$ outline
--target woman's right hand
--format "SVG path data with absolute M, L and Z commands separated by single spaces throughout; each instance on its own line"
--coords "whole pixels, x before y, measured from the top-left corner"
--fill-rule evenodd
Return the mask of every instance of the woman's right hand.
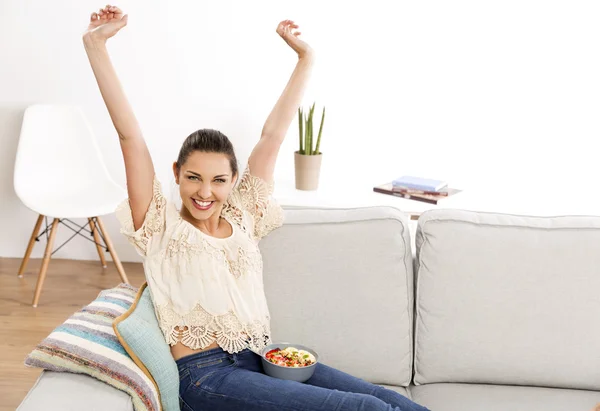
M 115 6 L 107 5 L 107 6 L 91 14 L 89 26 L 83 36 L 85 41 L 102 42 L 106 42 L 107 39 L 114 36 L 118 31 L 127 25 L 128 16 L 123 14 L 122 10 Z

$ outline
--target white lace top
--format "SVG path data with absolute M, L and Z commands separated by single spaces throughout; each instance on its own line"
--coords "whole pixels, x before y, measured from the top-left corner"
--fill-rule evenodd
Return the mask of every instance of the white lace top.
M 248 166 L 239 184 L 234 188 L 221 214 L 231 224 L 233 232 L 230 237 L 222 239 L 207 235 L 182 218 L 175 206 L 164 197 L 158 179 L 154 178 L 154 195 L 142 226 L 134 232 L 132 215 L 128 199 L 118 206 L 116 215 L 122 226 L 121 231 L 144 258 L 144 269 L 160 326 L 167 342 L 172 346 L 180 341 L 191 349 L 204 348 L 215 342 L 228 353 L 235 353 L 247 348 L 257 353 L 270 342 L 270 317 L 263 286 L 262 259 L 258 246 L 259 239 L 283 224 L 283 210 L 271 197 L 274 186 L 251 174 Z

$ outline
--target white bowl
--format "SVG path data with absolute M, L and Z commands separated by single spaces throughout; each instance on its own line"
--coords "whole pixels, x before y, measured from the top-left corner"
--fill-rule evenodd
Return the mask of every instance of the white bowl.
M 318 354 L 313 350 L 300 344 L 295 344 L 287 342 L 280 343 L 274 343 L 264 347 L 261 351 L 261 358 L 264 370 L 266 374 L 272 377 L 287 380 L 291 380 L 300 382 L 304 382 L 311 378 L 314 373 L 318 360 Z M 315 363 L 305 367 L 288 367 L 275 364 L 269 361 L 265 357 L 266 353 L 274 349 L 284 349 L 288 347 L 292 347 L 309 352 L 315 357 Z

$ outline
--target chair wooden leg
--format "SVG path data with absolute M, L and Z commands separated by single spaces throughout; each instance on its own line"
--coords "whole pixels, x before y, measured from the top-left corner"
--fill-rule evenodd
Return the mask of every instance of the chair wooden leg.
M 100 237 L 96 228 L 95 225 L 93 218 L 88 218 L 88 220 L 93 236 L 94 240 L 96 244 L 97 251 L 103 268 L 106 268 L 107 266 L 106 260 L 104 254 L 103 249 L 100 244 Z
M 52 252 L 53 243 L 57 232 L 58 231 L 57 227 L 60 219 L 56 218 L 53 221 L 49 237 L 47 243 L 44 255 L 42 264 L 38 278 L 33 301 L 33 307 L 37 307 L 42 288 L 45 278 L 47 270 L 50 260 Z
M 44 216 L 40 214 L 37 220 L 27 247 L 26 252 L 18 272 L 18 278 L 22 278 L 30 257 L 32 251 L 35 244 L 36 238 L 39 232 Z
M 129 282 L 122 265 L 118 257 L 108 234 L 100 217 L 96 217 L 98 227 L 102 233 L 114 263 L 116 267 L 121 278 L 122 282 L 129 284 Z

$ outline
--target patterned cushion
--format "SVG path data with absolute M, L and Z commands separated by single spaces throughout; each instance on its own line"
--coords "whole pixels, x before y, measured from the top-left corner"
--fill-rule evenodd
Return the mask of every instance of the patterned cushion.
M 134 300 L 137 289 L 127 284 L 121 284 L 114 288 L 100 292 L 96 299 L 70 317 L 39 344 L 26 358 L 25 365 L 32 367 L 38 367 L 53 371 L 58 371 L 87 374 L 131 395 L 135 411 L 160 410 L 160 403 L 157 387 L 132 360 L 119 342 L 112 327 L 113 320 L 127 310 Z
M 167 344 L 156 317 L 153 302 L 146 282 L 140 288 L 134 302 L 128 310 L 114 320 L 113 327 L 119 341 L 134 361 L 149 377 L 155 381 L 159 391 L 161 404 L 164 411 L 179 411 L 179 375 L 176 363 L 171 353 L 169 344 Z

